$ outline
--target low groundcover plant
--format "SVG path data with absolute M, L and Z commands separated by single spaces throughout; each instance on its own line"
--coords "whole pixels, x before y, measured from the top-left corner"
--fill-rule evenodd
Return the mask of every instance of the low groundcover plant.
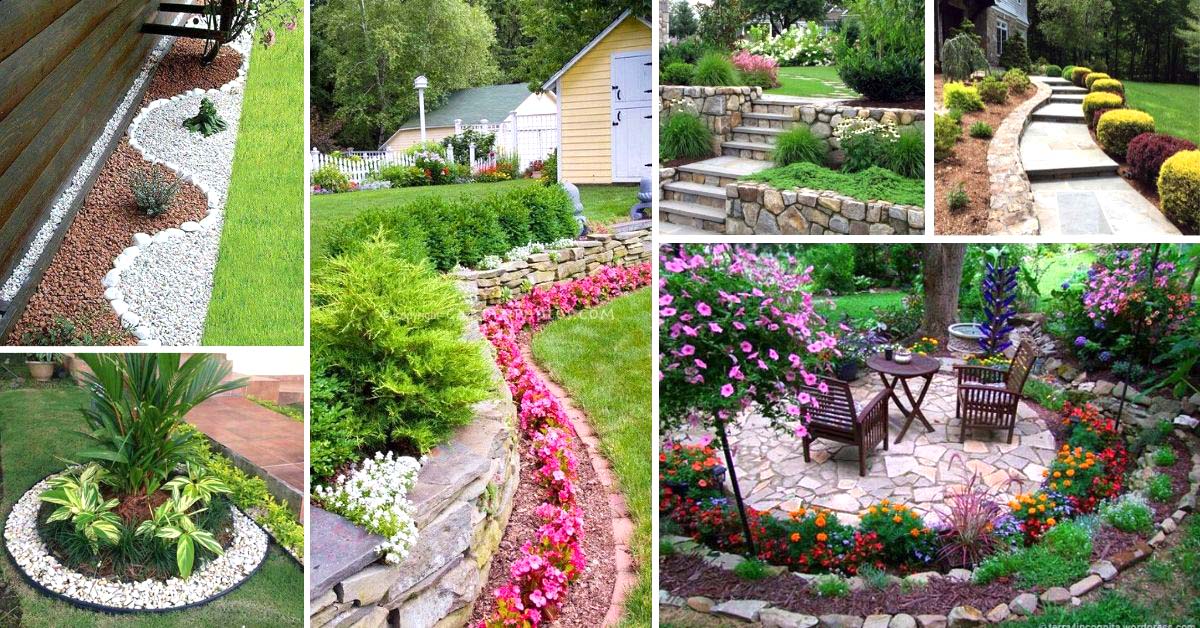
M 413 515 L 413 507 L 406 494 L 415 485 L 420 463 L 412 457 L 395 456 L 392 452 L 378 452 L 335 479 L 331 486 L 318 486 L 314 491 L 316 498 L 328 509 L 386 539 L 378 548 L 388 564 L 396 564 L 406 557 L 417 536 L 417 528 Z

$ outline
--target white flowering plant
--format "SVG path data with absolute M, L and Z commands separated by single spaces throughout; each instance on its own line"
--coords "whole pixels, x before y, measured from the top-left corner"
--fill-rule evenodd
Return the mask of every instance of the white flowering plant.
M 778 62 L 780 66 L 827 66 L 833 64 L 836 35 L 813 21 L 803 26 L 799 25 L 790 27 L 777 36 L 771 34 L 768 28 L 761 26 L 754 26 L 749 29 L 747 37 L 735 43 L 735 50 L 745 50 L 753 54 L 770 57 Z
M 377 548 L 389 564 L 397 564 L 407 556 L 418 535 L 412 504 L 406 496 L 415 484 L 422 462 L 410 457 L 396 456 L 391 452 L 377 452 L 374 456 L 351 468 L 348 473 L 338 476 L 331 486 L 317 486 L 314 490 L 315 498 L 328 510 L 344 517 L 352 522 L 386 538 Z

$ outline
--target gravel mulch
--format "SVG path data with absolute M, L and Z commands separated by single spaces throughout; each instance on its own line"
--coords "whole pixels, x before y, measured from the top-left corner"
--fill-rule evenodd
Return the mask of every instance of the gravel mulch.
M 589 457 L 582 443 L 576 437 L 571 448 L 578 461 L 577 501 L 584 514 L 584 535 L 581 542 L 589 565 L 582 577 L 569 587 L 566 602 L 554 625 L 563 628 L 595 628 L 604 617 L 608 609 L 616 576 L 616 567 L 612 561 L 613 545 L 610 511 L 606 489 L 597 478 Z M 489 577 L 468 624 L 473 626 L 491 616 L 495 609 L 493 591 L 509 581 L 509 567 L 520 555 L 520 546 L 534 537 L 541 522 L 533 511 L 542 503 L 545 490 L 535 480 L 536 465 L 529 451 L 529 441 L 523 438 L 521 445 L 521 477 L 514 500 L 514 505 L 510 520 L 492 562 Z
M 148 170 L 151 166 L 122 138 L 109 160 L 104 164 L 33 295 L 9 335 L 9 344 L 20 344 L 23 335 L 40 333 L 58 317 L 64 317 L 76 324 L 79 335 L 90 336 L 93 344 L 134 345 L 137 339 L 123 329 L 104 296 L 101 280 L 112 268 L 113 260 L 132 243 L 132 234 L 140 232 L 152 234 L 190 220 L 199 221 L 207 214 L 207 202 L 203 193 L 191 183 L 183 183 L 170 209 L 164 214 L 151 218 L 138 211 L 128 184 L 130 174 L 135 170 Z M 149 84 L 143 104 L 153 99 L 172 96 L 196 87 L 214 88 L 236 78 L 242 56 L 227 46 L 211 66 L 199 66 L 200 42 L 177 40 L 160 64 Z M 173 173 L 160 168 L 168 180 L 176 180 Z
M 923 614 L 946 614 L 956 606 L 967 604 L 986 610 L 1013 599 L 1020 591 L 1006 582 L 998 581 L 982 586 L 942 579 L 907 593 L 895 584 L 882 589 L 863 589 L 841 598 L 823 598 L 816 594 L 804 579 L 789 573 L 753 581 L 742 580 L 729 571 L 709 564 L 701 557 L 693 555 L 677 555 L 664 558 L 660 563 L 660 588 L 680 597 L 704 596 L 719 602 L 734 599 L 767 601 L 773 606 L 794 612 L 812 615 L 843 614 L 862 616 L 881 613 L 918 615 Z
M 970 125 L 980 121 L 987 123 L 996 131 L 1006 116 L 1019 105 L 1036 94 L 1036 89 L 1030 88 L 1023 94 L 1011 95 L 1004 105 L 986 104 L 986 111 L 963 114 L 962 122 L 963 134 L 956 144 L 950 157 L 935 163 L 934 173 L 935 189 L 935 230 L 940 234 L 974 235 L 986 233 L 990 199 L 990 179 L 987 167 L 987 154 L 990 140 L 975 139 L 969 135 Z M 952 190 L 956 189 L 960 183 L 970 198 L 970 203 L 966 208 L 950 211 L 945 197 Z M 939 105 L 942 101 L 943 78 L 941 74 L 935 74 L 935 103 Z M 929 120 L 929 132 L 932 133 L 933 119 Z

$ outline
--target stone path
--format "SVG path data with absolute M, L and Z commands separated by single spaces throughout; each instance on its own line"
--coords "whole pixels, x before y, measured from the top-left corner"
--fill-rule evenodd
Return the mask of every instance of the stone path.
M 950 359 L 944 359 L 921 408 L 935 430 L 929 433 L 915 420 L 902 442 L 894 443 L 905 420 L 893 403 L 889 401 L 890 422 L 889 451 L 877 448 L 867 455 L 867 476 L 858 476 L 857 447 L 819 439 L 811 445 L 812 463 L 804 462 L 801 440 L 786 432 L 777 432 L 760 416 L 754 416 L 730 431 L 739 482 L 748 506 L 785 513 L 804 505 L 818 505 L 833 510 L 844 523 L 857 523 L 859 511 L 885 498 L 912 506 L 923 515 L 943 512 L 947 489 L 961 485 L 976 471 L 1004 503 L 1014 494 L 1035 489 L 1042 482 L 1042 473 L 1055 458 L 1055 438 L 1028 402 L 1021 401 L 1012 445 L 1005 442 L 1006 432 L 974 431 L 965 443 L 958 443 L 960 422 L 954 418 L 956 382 Z M 869 371 L 851 384 L 857 405 L 862 404 L 883 388 L 878 375 Z
M 1102 235 L 1118 233 L 1133 235 L 1179 235 L 1179 231 L 1161 212 L 1118 174 L 1118 164 L 1100 149 L 1084 122 L 1081 102 L 1086 91 L 1058 77 L 1030 77 L 1051 87 L 1052 94 L 1047 104 L 1034 112 L 1020 142 L 1021 160 L 1030 181 L 1034 199 L 1034 207 L 1042 235 Z
M 240 396 L 218 396 L 201 404 L 185 416 L 186 421 L 207 435 L 244 471 L 257 475 L 265 480 L 272 495 L 284 501 L 298 513 L 303 500 L 305 476 L 304 453 L 304 424 L 267 409 Z

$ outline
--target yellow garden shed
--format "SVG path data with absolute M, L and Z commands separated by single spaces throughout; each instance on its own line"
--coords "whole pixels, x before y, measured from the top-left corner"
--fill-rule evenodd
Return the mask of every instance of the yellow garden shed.
M 634 16 L 627 10 L 600 33 L 543 85 L 543 90 L 552 91 L 557 95 L 560 130 L 558 150 L 558 180 L 579 184 L 601 184 L 638 181 L 649 174 L 653 163 L 652 146 L 652 33 L 647 20 Z

